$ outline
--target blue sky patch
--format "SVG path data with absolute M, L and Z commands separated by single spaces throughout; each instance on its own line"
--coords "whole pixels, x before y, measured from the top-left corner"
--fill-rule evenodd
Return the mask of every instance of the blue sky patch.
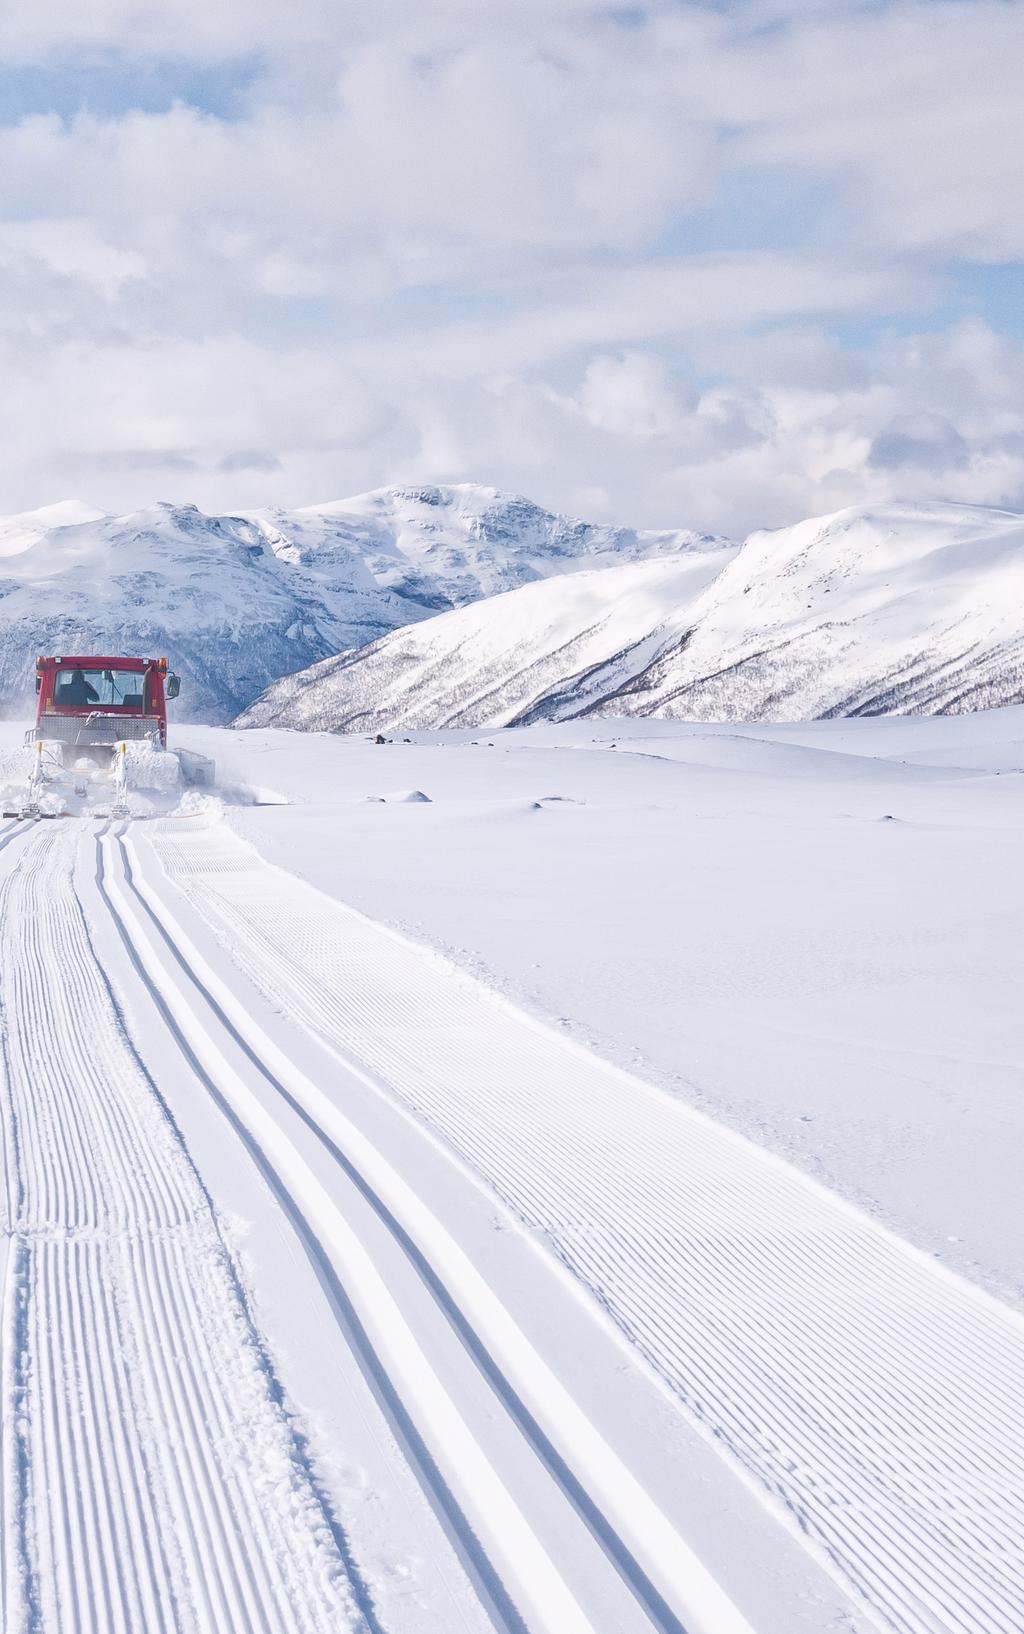
M 182 59 L 140 60 L 111 56 L 94 60 L 0 68 L 0 125 L 13 125 L 32 115 L 55 114 L 68 121 L 84 111 L 100 118 L 113 118 L 132 111 L 158 114 L 167 111 L 176 101 L 224 119 L 240 118 L 247 111 L 249 92 L 259 73 L 259 60 L 252 56 L 214 65 L 199 65 Z

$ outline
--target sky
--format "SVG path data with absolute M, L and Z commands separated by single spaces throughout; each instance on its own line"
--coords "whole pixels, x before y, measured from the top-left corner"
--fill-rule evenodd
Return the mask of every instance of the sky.
M 482 481 L 593 520 L 743 533 L 856 504 L 939 498 L 1024 509 L 1024 0 L 734 0 L 595 5 L 583 0 L 176 0 L 3 0 L 0 32 L 0 513 L 76 497 L 121 512 L 169 498 L 211 510 L 313 504 L 391 483 Z

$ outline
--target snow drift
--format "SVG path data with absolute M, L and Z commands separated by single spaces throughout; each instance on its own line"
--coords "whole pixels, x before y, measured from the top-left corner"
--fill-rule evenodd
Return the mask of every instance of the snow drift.
M 772 532 L 755 532 L 740 549 L 709 545 L 667 561 L 608 568 L 570 580 L 552 579 L 433 619 L 274 684 L 242 717 L 239 724 L 346 730 L 498 725 L 601 714 L 718 720 L 794 720 L 860 714 L 964 712 L 1024 699 L 1024 517 L 1016 513 L 952 504 L 851 509 Z

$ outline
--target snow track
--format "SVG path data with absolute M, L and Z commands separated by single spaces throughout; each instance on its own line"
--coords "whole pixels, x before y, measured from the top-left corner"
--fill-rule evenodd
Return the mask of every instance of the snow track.
M 240 1006 L 179 927 L 168 933 L 166 907 L 136 882 L 123 841 L 108 872 L 101 859 L 102 887 L 137 962 L 148 966 L 168 1021 L 204 1070 L 210 1089 L 245 1142 L 304 1241 L 359 1359 L 498 1628 L 508 1634 L 600 1634 L 606 1627 L 656 1629 L 662 1634 L 751 1634 L 750 1627 L 542 1362 L 458 1247 L 389 1164 Z M 233 1045 L 330 1154 L 340 1172 L 326 1190 L 289 1135 L 282 1107 L 270 1112 L 229 1056 Z M 545 1539 L 569 1537 L 572 1557 L 581 1553 L 580 1525 L 593 1558 L 582 1600 L 563 1576 Z M 410 1289 L 396 1306 L 388 1271 L 398 1284 L 410 1266 L 431 1299 L 413 1332 L 406 1319 Z M 355 1235 L 344 1199 L 347 1181 L 369 1215 Z M 538 1497 L 536 1477 L 523 1479 L 523 1453 L 529 1466 L 537 1460 L 552 1488 Z M 371 1249 L 379 1224 L 388 1240 Z
M 662 1417 L 697 1424 L 858 1606 L 855 1624 L 911 1634 L 1017 1634 L 1024 1625 L 1024 1321 L 784 1164 L 529 1018 L 448 964 L 263 861 L 222 823 L 194 817 L 122 828 L 13 821 L 0 825 L 0 1100 L 5 1219 L 0 1251 L 0 1624 L 4 1634 L 334 1634 L 380 1626 L 345 1539 L 329 1515 L 212 1205 L 164 1091 L 192 1130 L 217 1127 L 211 1151 L 247 1151 L 275 1228 L 288 1221 L 325 1294 L 308 1331 L 360 1373 L 466 1574 L 452 1596 L 501 1634 L 749 1634 L 752 1627 L 698 1558 L 643 1479 L 623 1424 L 589 1416 L 536 1309 L 574 1279 L 620 1373 L 628 1348 Z M 489 1258 L 464 1223 L 495 1215 L 494 1196 L 549 1257 Z M 487 1272 L 512 1265 L 531 1285 L 523 1299 Z M 441 1536 L 424 1505 L 422 1539 Z
M 909 1634 L 1018 1634 L 1024 1623 L 1024 1430 L 1018 1412 L 1024 1373 L 1024 1322 L 786 1165 L 532 1021 L 444 963 L 260 861 L 223 827 L 157 825 L 132 845 L 142 859 L 151 842 L 167 873 L 265 996 L 439 1136 L 557 1256 L 593 1295 L 678 1403 L 712 1435 L 883 1626 Z
M 330 1634 L 363 1626 L 334 1536 L 277 1395 L 270 1369 L 207 1195 L 171 1117 L 131 1043 L 74 890 L 73 861 L 80 834 L 77 826 L 21 829 L 10 838 L 1 897 L 3 1053 L 0 1063 L 8 1246 L 2 1320 L 2 1603 L 5 1634 Z

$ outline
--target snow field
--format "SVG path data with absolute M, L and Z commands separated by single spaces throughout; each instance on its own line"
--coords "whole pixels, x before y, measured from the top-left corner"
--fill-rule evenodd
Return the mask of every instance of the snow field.
M 733 730 L 622 722 L 389 744 L 271 732 L 194 734 L 251 803 L 192 796 L 160 822 L 0 823 L 0 1080 L 7 1229 L 0 1238 L 0 1624 L 22 1634 L 358 1628 L 377 1634 L 651 1634 L 871 1634 L 1006 1634 L 1024 1625 L 1021 1396 L 1024 1325 L 1015 1311 L 941 1268 L 939 1257 L 1014 1293 L 1013 1170 L 1018 1032 L 1008 1002 L 1019 868 L 1020 712 Z M 913 1234 L 926 1253 L 694 1108 L 693 1100 L 806 1162 Z M 447 949 L 489 986 L 381 924 L 385 918 Z M 495 993 L 495 985 L 562 1023 L 556 1030 Z
M 292 797 L 287 811 L 226 810 L 225 820 L 270 859 L 368 914 L 436 947 L 521 1005 L 791 1160 L 890 1223 L 894 1230 L 1013 1303 L 1019 1301 L 1024 1202 L 1016 1157 L 1024 1132 L 1019 1083 L 1024 1064 L 1024 1015 L 1019 1004 L 1017 947 L 1024 894 L 1022 710 L 966 717 L 833 721 L 786 727 L 709 728 L 650 721 L 538 726 L 493 734 L 425 734 L 381 748 L 355 738 L 270 732 L 208 734 L 207 749 Z M 415 809 L 367 803 L 362 796 L 402 784 L 420 786 L 434 803 Z
M 259 986 L 434 1129 L 591 1291 L 684 1410 L 695 1416 L 884 1625 L 919 1634 L 1012 1634 L 1024 1613 L 1024 1439 L 1018 1415 L 1024 1331 L 1019 1317 L 951 1275 L 810 1181 L 687 1108 L 560 1039 L 429 955 L 272 869 L 223 831 L 181 824 L 148 831 L 165 868 Z

